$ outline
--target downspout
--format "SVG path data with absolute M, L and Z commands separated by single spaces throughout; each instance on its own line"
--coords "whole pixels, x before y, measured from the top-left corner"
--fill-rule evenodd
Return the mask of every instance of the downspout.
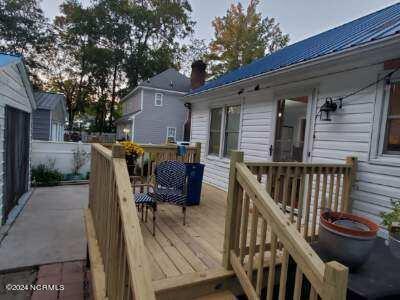
M 187 112 L 187 118 L 184 125 L 184 135 L 183 140 L 188 142 L 189 140 L 190 142 L 191 132 L 191 124 L 192 112 L 191 103 L 186 103 L 184 104 L 188 111 Z

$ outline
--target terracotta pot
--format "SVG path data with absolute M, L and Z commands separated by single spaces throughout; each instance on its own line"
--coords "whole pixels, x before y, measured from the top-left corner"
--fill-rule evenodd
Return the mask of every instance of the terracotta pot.
M 336 260 L 350 268 L 350 270 L 354 270 L 361 266 L 368 258 L 372 249 L 379 229 L 378 225 L 365 218 L 351 214 L 326 211 L 321 213 L 320 220 L 319 242 L 324 251 L 332 260 Z

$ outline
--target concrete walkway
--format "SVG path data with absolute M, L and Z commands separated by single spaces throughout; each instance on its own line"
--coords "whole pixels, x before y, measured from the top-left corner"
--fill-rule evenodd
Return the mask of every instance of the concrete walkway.
M 86 241 L 84 224 L 83 219 L 83 209 L 87 207 L 88 191 L 88 185 L 73 185 L 69 186 L 64 186 L 40 188 L 35 189 L 32 196 L 0 245 L 0 271 L 5 270 L 65 261 L 82 260 L 86 258 Z

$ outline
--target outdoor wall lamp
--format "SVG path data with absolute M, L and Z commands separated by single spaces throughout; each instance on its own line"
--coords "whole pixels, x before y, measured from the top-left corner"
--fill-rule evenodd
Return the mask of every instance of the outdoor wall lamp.
M 321 106 L 320 111 L 320 120 L 325 121 L 331 121 L 330 117 L 329 119 L 329 114 L 336 111 L 338 107 L 337 103 L 330 97 L 328 97 L 327 99 L 326 97 L 325 103 Z M 342 99 L 338 99 L 340 102 L 339 108 L 343 107 L 342 106 Z M 323 115 L 325 112 L 325 117 L 323 117 Z

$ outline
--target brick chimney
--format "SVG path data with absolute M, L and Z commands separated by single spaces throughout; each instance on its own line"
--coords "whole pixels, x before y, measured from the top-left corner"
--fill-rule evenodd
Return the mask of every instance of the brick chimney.
M 192 63 L 191 68 L 192 68 L 191 75 L 191 89 L 195 89 L 200 87 L 205 84 L 206 76 L 206 69 L 207 65 L 201 60 L 197 60 Z

